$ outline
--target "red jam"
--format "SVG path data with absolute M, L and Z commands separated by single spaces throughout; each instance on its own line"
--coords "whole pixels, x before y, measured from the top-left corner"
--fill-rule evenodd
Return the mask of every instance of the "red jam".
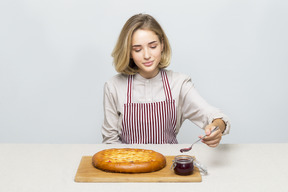
M 173 165 L 175 174 L 180 175 L 191 175 L 193 172 L 194 167 L 193 162 L 193 157 L 186 155 L 180 155 L 175 157 Z

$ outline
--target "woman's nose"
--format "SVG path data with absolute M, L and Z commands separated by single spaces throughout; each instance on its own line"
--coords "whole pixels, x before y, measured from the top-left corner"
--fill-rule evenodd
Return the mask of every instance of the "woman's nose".
M 146 49 L 148 48 L 144 49 L 144 59 L 148 60 L 149 58 L 150 60 L 151 55 L 150 57 L 150 53 L 148 49 Z

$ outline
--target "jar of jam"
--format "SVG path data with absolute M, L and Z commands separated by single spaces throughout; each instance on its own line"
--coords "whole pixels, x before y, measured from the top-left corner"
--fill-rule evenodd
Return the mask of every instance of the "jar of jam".
M 193 173 L 194 167 L 193 162 L 194 160 L 192 156 L 186 155 L 177 155 L 173 161 L 173 167 L 175 174 L 180 175 L 191 175 Z

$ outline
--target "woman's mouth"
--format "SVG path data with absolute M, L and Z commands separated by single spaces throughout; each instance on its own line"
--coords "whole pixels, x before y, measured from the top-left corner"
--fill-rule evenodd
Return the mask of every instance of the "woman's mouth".
M 153 61 L 148 61 L 150 62 L 146 62 L 142 64 L 145 65 L 147 67 L 151 66 L 152 64 L 153 66 Z

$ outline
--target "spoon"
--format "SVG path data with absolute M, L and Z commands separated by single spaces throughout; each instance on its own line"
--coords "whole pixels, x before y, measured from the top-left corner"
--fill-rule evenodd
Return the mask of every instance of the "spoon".
M 191 150 L 193 145 L 198 142 L 205 138 L 207 135 L 204 136 L 193 143 L 189 148 L 185 148 L 181 149 L 180 150 L 181 153 L 190 151 Z M 211 131 L 210 135 L 214 132 L 220 128 L 217 126 Z

